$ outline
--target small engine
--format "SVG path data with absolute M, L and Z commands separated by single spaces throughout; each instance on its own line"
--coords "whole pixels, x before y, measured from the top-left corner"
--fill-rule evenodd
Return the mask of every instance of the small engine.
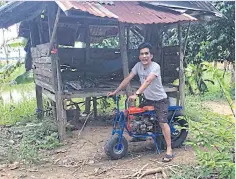
M 154 120 L 152 116 L 137 115 L 137 114 L 135 115 L 129 115 L 129 127 L 130 131 L 134 134 L 144 134 L 148 132 L 152 132 L 154 129 L 154 123 L 153 119 Z

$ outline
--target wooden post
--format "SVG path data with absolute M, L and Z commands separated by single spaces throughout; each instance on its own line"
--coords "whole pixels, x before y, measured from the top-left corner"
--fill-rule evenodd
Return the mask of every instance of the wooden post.
M 86 52 L 85 51 L 86 55 L 85 64 L 90 64 L 92 63 L 90 57 L 90 36 L 89 25 L 87 21 L 85 24 L 85 30 L 86 50 L 85 48 Z M 91 97 L 87 97 L 85 100 L 85 113 L 88 114 L 90 113 L 91 107 Z M 85 78 L 86 76 L 86 72 L 84 76 Z
M 161 52 L 159 46 L 160 48 L 159 42 L 160 44 L 160 38 L 159 36 L 161 31 L 160 29 L 160 25 L 156 24 L 150 24 L 145 27 L 145 42 L 150 42 L 148 43 L 152 44 L 153 49 L 152 50 L 154 56 L 153 57 L 152 61 L 154 61 L 158 63 L 160 63 L 160 58 Z
M 60 60 L 58 56 L 58 54 L 54 54 L 53 56 L 52 54 L 52 60 L 55 60 L 56 62 L 57 71 L 58 87 L 58 91 L 56 92 L 56 96 L 57 114 L 57 118 L 59 122 L 58 130 L 59 132 L 60 140 L 64 140 L 66 137 L 66 128 L 67 118 L 65 106 L 67 106 L 64 104 L 65 102 L 63 98 L 62 99 L 63 91 L 62 87 L 63 88 L 61 75 Z M 54 59 L 53 57 L 54 55 Z
M 126 43 L 127 47 L 126 46 L 127 50 L 128 52 L 129 50 L 129 45 L 130 31 L 130 26 L 128 26 L 127 29 L 127 45 Z
M 48 22 L 49 36 L 49 40 L 51 39 L 53 30 L 53 26 L 55 21 L 56 8 L 52 4 L 48 4 L 47 8 L 49 9 L 47 9 L 48 15 Z M 55 93 L 56 93 L 57 89 L 58 91 L 57 75 L 57 71 L 56 62 L 53 58 L 51 61 L 52 77 L 52 81 L 53 87 L 55 91 Z M 52 106 L 54 119 L 58 120 L 57 115 L 57 106 L 56 102 L 52 101 L 51 100 L 51 104 Z M 48 53 L 48 57 L 50 55 L 49 51 Z M 56 94 L 55 95 L 55 99 L 56 98 Z
M 191 23 L 189 20 L 189 26 L 188 24 L 187 32 L 183 46 L 184 46 L 183 53 L 183 57 L 184 67 L 187 67 L 187 62 L 185 56 L 185 54 L 187 46 L 188 39 L 190 28 Z
M 182 36 L 181 25 L 179 21 L 178 26 L 178 33 L 179 45 L 179 49 L 180 55 L 179 53 L 180 62 L 179 79 L 179 84 L 180 100 L 180 104 L 183 108 L 184 110 L 185 94 L 184 90 L 185 88 L 185 79 L 184 70 L 183 53 L 183 49 Z
M 128 58 L 126 42 L 125 37 L 125 27 L 124 23 L 121 23 L 120 21 L 119 26 L 119 33 L 120 49 L 121 53 L 122 63 L 123 74 L 124 78 L 128 76 L 129 75 Z M 130 96 L 132 92 L 130 84 L 129 84 L 126 89 L 126 95 L 129 96 Z
M 43 116 L 43 102 L 42 91 L 42 87 L 37 85 L 35 87 L 36 91 L 36 95 L 37 107 L 38 110 L 36 111 L 38 111 L 37 116 L 38 118 L 42 118 Z
M 48 23 L 49 37 L 49 42 L 52 36 L 53 28 L 53 27 L 55 20 L 55 16 L 54 16 L 56 12 L 55 6 L 50 3 L 49 5 L 49 2 L 47 7 L 48 19 Z
M 162 69 L 164 69 L 163 65 L 162 56 L 162 26 L 160 25 L 156 25 L 156 34 L 157 36 L 155 40 L 156 40 L 156 49 L 157 47 L 156 51 L 157 49 L 156 55 L 156 59 Z M 163 70 L 161 70 L 161 75 L 163 74 Z
M 57 29 L 60 13 L 60 9 L 58 6 L 58 8 L 55 21 L 54 24 L 53 30 L 51 35 L 50 38 L 50 43 L 49 47 L 48 56 L 50 56 L 51 52 L 51 51 L 53 47 L 56 43 L 56 39 L 57 41 L 56 36 Z M 50 31 L 51 27 L 49 27 L 49 34 L 51 33 Z M 51 14 L 49 15 L 53 15 L 55 14 Z
M 97 98 L 95 97 L 93 97 L 93 107 L 94 113 L 94 117 L 97 117 Z
M 37 85 L 35 85 L 36 96 L 37 110 L 37 116 L 38 118 L 42 118 L 43 116 L 43 102 L 42 87 Z M 34 21 L 31 21 L 30 24 L 30 33 L 31 47 L 36 47 L 36 39 L 35 39 L 37 34 L 36 33 L 35 25 Z
M 41 17 L 40 15 L 37 19 L 38 23 L 37 22 L 39 36 L 40 44 L 43 44 L 43 35 L 42 22 Z
M 162 25 L 161 33 L 160 46 L 160 65 L 162 69 L 161 72 L 162 80 L 163 82 L 164 76 L 164 59 L 163 46 L 164 48 L 163 39 L 163 35 L 164 29 Z
M 54 54 L 51 54 L 52 65 L 53 69 L 53 78 L 55 91 L 56 105 L 56 109 L 57 113 L 56 115 L 58 123 L 58 129 L 60 140 L 63 141 L 66 137 L 66 124 L 67 120 L 66 115 L 66 110 L 64 109 L 65 105 L 64 104 L 64 100 L 62 97 L 62 82 L 61 75 L 60 64 L 59 60 L 58 53 Z M 48 20 L 49 24 L 49 34 L 51 34 L 50 43 L 50 45 L 48 55 L 50 55 L 52 47 L 53 49 L 53 45 L 54 47 L 58 48 L 56 36 L 58 23 L 60 15 L 60 9 L 58 6 L 57 11 L 56 18 L 53 26 L 53 15 L 54 17 L 55 13 L 49 13 Z M 52 30 L 52 25 L 53 27 L 53 31 L 50 30 L 51 28 Z
M 56 8 L 52 4 L 48 4 L 47 8 L 49 9 L 47 9 L 48 15 L 48 24 L 49 36 L 49 40 L 51 39 L 53 30 L 53 25 L 55 21 Z M 56 93 L 56 92 L 58 89 L 57 76 L 57 71 L 56 62 L 55 60 L 51 60 L 52 77 L 52 81 L 53 87 L 55 91 L 55 93 Z M 53 112 L 53 116 L 56 121 L 58 119 L 57 114 L 57 106 L 56 102 L 52 101 L 51 100 L 51 104 Z M 48 57 L 50 53 L 48 51 Z M 55 99 L 56 98 L 56 94 L 55 95 Z

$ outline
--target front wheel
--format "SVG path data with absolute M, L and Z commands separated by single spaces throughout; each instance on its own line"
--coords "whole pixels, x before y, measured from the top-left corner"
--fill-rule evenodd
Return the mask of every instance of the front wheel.
M 126 139 L 124 138 L 126 137 L 122 137 L 120 144 L 119 143 L 119 136 L 117 135 L 113 135 L 106 143 L 104 147 L 105 152 L 107 156 L 108 156 L 112 159 L 115 160 L 119 159 L 123 157 L 127 154 L 128 150 L 128 143 Z

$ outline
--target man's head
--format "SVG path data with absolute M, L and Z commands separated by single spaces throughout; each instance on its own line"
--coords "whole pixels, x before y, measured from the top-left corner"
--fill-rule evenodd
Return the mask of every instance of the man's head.
M 150 64 L 153 57 L 152 50 L 152 45 L 149 43 L 143 42 L 145 43 L 143 43 L 138 47 L 139 53 L 139 58 L 141 62 L 143 65 L 147 65 Z

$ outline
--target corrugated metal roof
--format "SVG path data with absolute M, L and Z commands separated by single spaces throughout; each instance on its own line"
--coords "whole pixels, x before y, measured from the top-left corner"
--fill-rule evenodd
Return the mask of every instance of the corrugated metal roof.
M 191 10 L 198 11 L 200 15 L 203 12 L 209 12 L 215 15 L 215 16 L 222 17 L 222 14 L 210 3 L 212 2 L 204 1 L 145 1 L 147 2 L 142 2 L 144 3 L 151 4 L 157 6 L 173 8 L 180 9 L 186 10 L 184 11 Z
M 13 1 L 15 2 L 11 1 L 13 2 L 9 2 L 1 7 L 0 8 L 0 28 L 6 28 L 12 25 L 21 21 L 25 21 L 30 20 L 34 18 L 40 14 L 45 7 L 45 3 L 43 2 L 37 1 L 31 2 L 33 1 L 19 1 L 21 2 Z
M 219 12 L 210 2 L 206 1 L 146 1 L 146 3 L 148 3 L 158 5 L 162 5 L 172 7 L 187 9 L 197 10 L 204 11 Z
M 161 10 L 156 10 L 142 5 L 138 2 L 115 2 L 112 4 L 102 4 L 98 2 L 88 2 L 66 1 L 56 1 L 56 2 L 60 7 L 63 11 L 77 10 L 80 11 L 86 12 L 95 16 L 101 17 L 105 17 L 117 19 L 118 21 L 123 22 L 137 24 L 141 24 L 164 23 L 173 23 L 181 21 L 192 21 L 197 20 L 197 19 L 186 14 L 174 13 L 169 12 Z

